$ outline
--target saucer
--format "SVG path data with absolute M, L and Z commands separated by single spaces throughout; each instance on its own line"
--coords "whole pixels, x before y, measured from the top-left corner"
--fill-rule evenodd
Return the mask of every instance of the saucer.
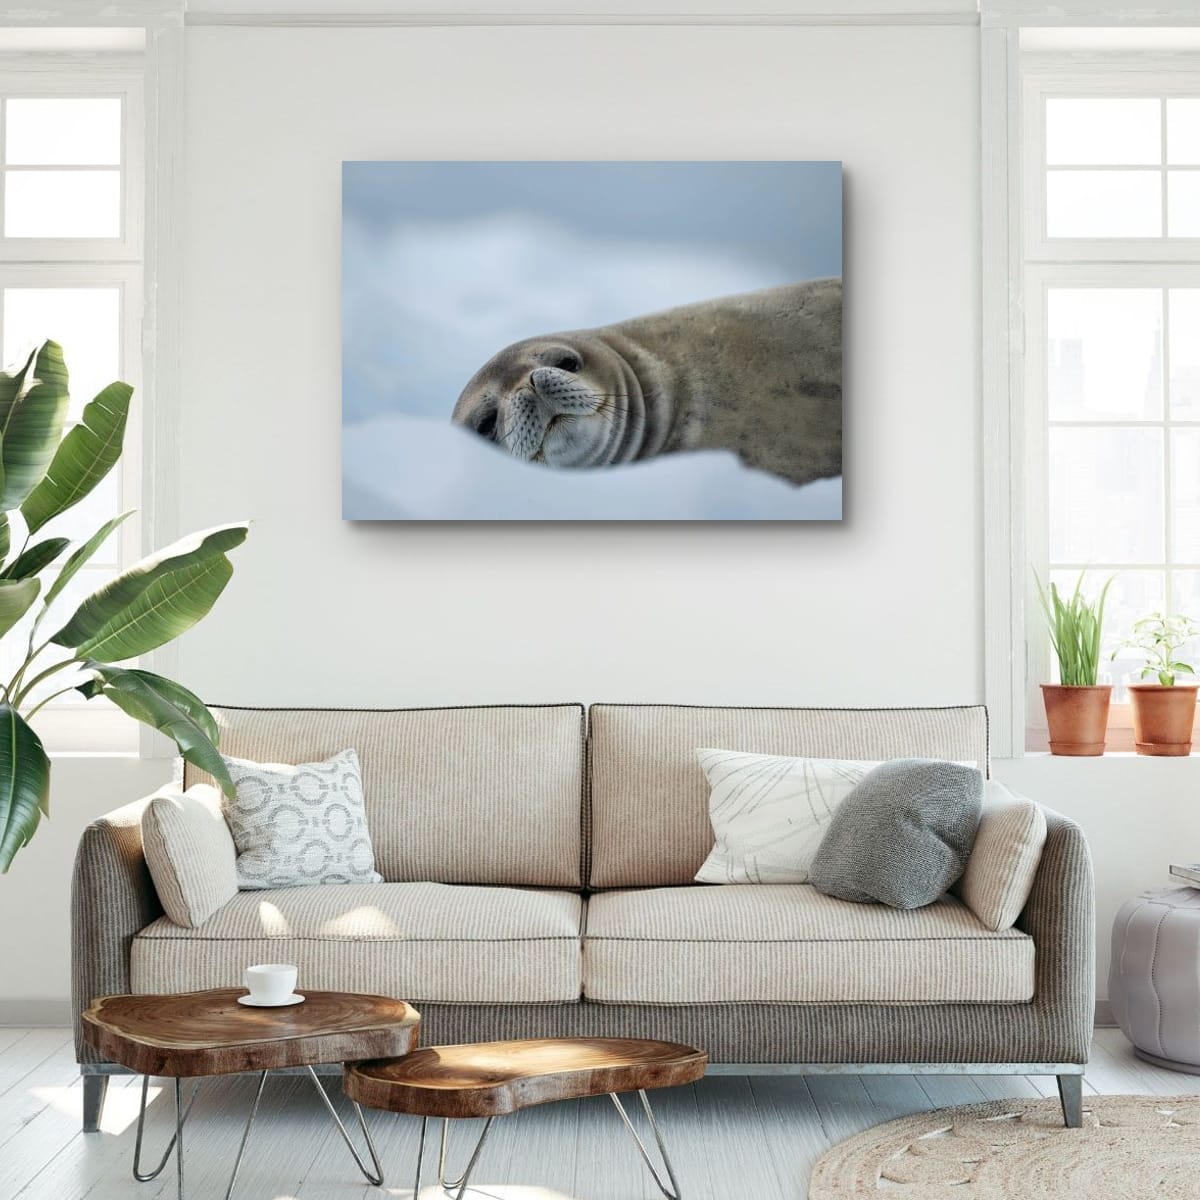
M 281 1001 L 273 1002 L 256 999 L 249 995 L 237 997 L 237 1002 L 242 1005 L 252 1007 L 284 1007 L 291 1006 L 304 1002 L 305 996 L 294 993 Z

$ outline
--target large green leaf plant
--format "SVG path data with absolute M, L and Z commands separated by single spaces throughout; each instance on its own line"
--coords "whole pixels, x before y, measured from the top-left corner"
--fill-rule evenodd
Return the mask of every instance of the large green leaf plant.
M 219 752 L 216 724 L 200 699 L 178 683 L 127 663 L 177 638 L 208 614 L 233 572 L 227 553 L 246 539 L 246 524 L 226 525 L 188 536 L 138 562 L 86 597 L 62 625 L 47 633 L 45 620 L 64 589 L 131 512 L 111 518 L 62 559 L 71 544 L 69 538 L 43 535 L 44 527 L 87 496 L 112 469 L 120 457 L 133 389 L 120 381 L 107 386 L 85 406 L 80 422 L 63 435 L 69 401 L 67 372 L 61 346 L 48 340 L 14 374 L 0 373 L 0 638 L 21 639 L 20 665 L 11 679 L 0 683 L 0 872 L 6 872 L 18 851 L 30 841 L 49 803 L 50 762 L 30 719 L 51 699 L 75 689 L 88 699 L 102 695 L 132 717 L 172 737 L 183 757 L 212 775 L 229 795 L 234 788 Z

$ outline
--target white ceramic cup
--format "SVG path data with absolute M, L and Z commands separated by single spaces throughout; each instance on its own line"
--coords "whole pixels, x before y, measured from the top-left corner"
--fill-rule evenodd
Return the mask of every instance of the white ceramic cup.
M 293 995 L 297 980 L 297 966 L 287 964 L 261 964 L 247 967 L 244 971 L 243 981 L 251 996 L 256 1002 L 266 1005 L 286 1003 Z

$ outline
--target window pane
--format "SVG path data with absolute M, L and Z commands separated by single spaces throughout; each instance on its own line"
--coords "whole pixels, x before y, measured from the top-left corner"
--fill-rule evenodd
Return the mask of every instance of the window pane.
M 10 170 L 5 172 L 5 237 L 116 238 L 121 234 L 120 204 L 121 172 L 113 170 L 72 171 Z
M 1156 99 L 1048 99 L 1046 103 L 1046 163 L 1054 165 L 1148 165 L 1161 163 L 1160 102 Z
M 1113 578 L 1106 597 L 1101 661 L 1099 665 L 1099 682 L 1115 684 L 1114 702 L 1121 703 L 1127 699 L 1124 684 L 1126 675 L 1140 670 L 1141 661 L 1133 651 L 1118 649 L 1120 642 L 1130 637 L 1134 621 L 1153 612 L 1162 610 L 1165 603 L 1165 573 L 1160 571 L 1126 570 L 1118 572 L 1096 567 L 1083 573 L 1083 591 L 1094 603 L 1108 578 Z M 1079 577 L 1079 571 L 1051 570 L 1050 577 L 1060 589 L 1073 590 Z M 1114 661 L 1110 657 L 1115 649 L 1118 655 Z
M 1056 427 L 1049 430 L 1049 499 L 1050 561 L 1062 563 L 1161 563 L 1164 559 L 1163 486 L 1163 437 L 1160 429 L 1099 429 Z
M 1172 560 L 1178 562 L 1200 563 L 1200 428 L 1175 428 L 1171 434 L 1173 508 L 1172 513 Z M 1194 616 L 1200 621 L 1200 611 Z
M 1161 237 L 1161 177 L 1159 171 L 1067 171 L 1049 170 L 1047 174 L 1047 233 L 1049 237 Z
M 1168 234 L 1173 237 L 1200 237 L 1200 170 L 1172 171 L 1168 173 Z
M 1172 597 L 1171 606 L 1173 611 L 1191 616 L 1193 620 L 1200 620 L 1200 571 L 1177 571 L 1172 574 Z M 1200 677 L 1200 638 L 1196 638 L 1187 644 L 1181 654 L 1181 660 L 1192 664 Z
M 1183 420 L 1200 420 L 1200 289 L 1172 289 L 1169 294 L 1170 328 L 1170 400 L 1172 417 Z
M 1162 419 L 1162 293 L 1156 289 L 1053 289 L 1047 292 L 1048 386 L 1048 410 L 1051 420 L 1097 420 Z
M 9 165 L 119 165 L 121 161 L 121 100 L 113 98 L 86 99 L 12 99 L 7 101 L 5 159 Z
M 1176 165 L 1200 165 L 1200 99 L 1167 99 L 1167 162 Z
M 120 290 L 114 287 L 92 288 L 11 288 L 4 288 L 3 309 L 3 361 L 11 366 L 23 362 L 33 348 L 49 338 L 62 344 L 69 374 L 71 397 L 69 419 L 77 419 L 83 407 L 100 389 L 120 377 Z

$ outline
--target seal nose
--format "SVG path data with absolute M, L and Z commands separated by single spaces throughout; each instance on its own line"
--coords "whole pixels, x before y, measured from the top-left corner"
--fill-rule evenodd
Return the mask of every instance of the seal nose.
M 600 406 L 600 399 L 582 379 L 567 371 L 553 367 L 538 367 L 530 372 L 530 386 L 540 404 L 554 414 L 585 414 L 594 412 Z

